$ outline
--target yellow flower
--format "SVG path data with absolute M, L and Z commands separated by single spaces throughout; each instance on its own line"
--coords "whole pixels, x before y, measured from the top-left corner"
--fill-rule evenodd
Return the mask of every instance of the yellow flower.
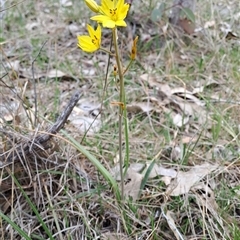
M 137 35 L 133 42 L 131 53 L 130 59 L 131 58 L 133 61 L 136 57 L 137 51 L 137 45 L 138 37 Z
M 119 26 L 125 27 L 127 26 L 126 22 L 123 20 L 126 18 L 129 8 L 129 4 L 125 3 L 124 4 L 124 0 L 102 0 L 101 3 L 101 7 L 100 5 L 99 12 L 103 15 L 98 15 L 91 18 L 91 20 L 97 21 L 101 23 L 102 23 L 103 27 L 110 28 L 116 28 L 114 27 Z
M 82 50 L 86 52 L 90 52 L 90 53 L 95 51 L 99 49 L 101 45 L 101 28 L 99 24 L 96 30 L 95 30 L 89 25 L 87 25 L 88 33 L 89 31 L 89 36 L 78 36 L 78 45 Z
M 93 0 L 85 0 L 86 5 L 94 12 L 97 13 L 99 12 L 99 8 L 100 6 Z

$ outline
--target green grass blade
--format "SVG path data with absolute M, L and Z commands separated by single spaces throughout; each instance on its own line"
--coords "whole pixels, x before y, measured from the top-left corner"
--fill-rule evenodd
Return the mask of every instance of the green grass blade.
M 139 197 L 141 193 L 146 184 L 150 174 L 154 166 L 155 162 L 155 160 L 153 160 L 149 166 L 142 180 L 139 192 Z
M 16 185 L 18 186 L 22 193 L 24 197 L 30 206 L 34 213 L 35 213 L 38 220 L 41 224 L 45 232 L 51 240 L 54 240 L 53 236 L 52 238 L 52 234 L 49 230 L 39 213 L 37 209 L 30 199 L 29 198 L 25 192 L 22 188 L 18 181 L 13 174 L 12 176 Z
M 118 185 L 114 178 L 112 177 L 110 173 L 95 157 L 80 144 L 71 136 L 63 130 L 61 132 L 68 138 L 75 148 L 87 157 L 98 170 L 103 176 L 110 184 L 114 191 L 117 199 L 119 201 L 121 200 L 121 196 Z
M 25 231 L 24 231 L 16 224 L 9 218 L 0 211 L 0 217 L 2 218 L 12 226 L 20 235 L 22 237 L 27 240 L 31 240 L 31 239 Z

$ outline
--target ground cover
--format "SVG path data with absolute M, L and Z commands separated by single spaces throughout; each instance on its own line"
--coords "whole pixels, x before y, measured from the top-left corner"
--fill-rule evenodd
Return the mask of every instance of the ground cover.
M 83 1 L 16 1 L 7 1 L 1 14 L 0 40 L 1 56 L 0 81 L 0 154 L 0 239 L 233 239 L 240 239 L 239 222 L 239 119 L 240 42 L 239 38 L 240 6 L 239 1 L 197 1 L 195 11 L 196 25 L 195 34 L 184 33 L 167 23 L 172 1 L 167 2 L 168 9 L 158 21 L 151 21 L 151 13 L 160 4 L 156 1 L 133 1 L 127 20 L 128 27 L 122 29 L 119 38 L 123 63 L 127 62 L 133 38 L 139 35 L 137 59 L 125 76 L 129 130 L 130 161 L 125 181 L 125 200 L 120 203 L 109 177 L 119 183 L 118 150 L 118 107 L 112 103 L 118 101 L 119 87 L 113 76 L 114 58 L 109 63 L 107 53 L 86 54 L 77 47 L 77 35 L 86 33 L 86 25 L 91 14 L 87 9 Z M 51 132 L 52 138 L 45 142 L 41 141 L 58 120 L 76 91 L 80 93 L 78 102 L 61 131 Z M 109 46 L 111 39 L 109 31 L 103 31 L 102 46 Z M 105 89 L 106 72 L 109 65 L 109 70 Z M 34 148 L 37 138 L 39 146 Z

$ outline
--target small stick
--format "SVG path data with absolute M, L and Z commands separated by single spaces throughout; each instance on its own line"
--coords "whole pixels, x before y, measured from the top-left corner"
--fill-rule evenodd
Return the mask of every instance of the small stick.
M 58 132 L 59 132 L 66 122 L 74 107 L 75 107 L 81 96 L 81 95 L 77 90 L 71 98 L 68 104 L 55 123 L 48 129 L 46 133 L 38 135 L 33 139 L 30 140 L 23 145 L 23 143 L 17 144 L 17 147 L 13 146 L 13 148 L 9 151 L 5 152 L 2 154 L 0 154 L 0 169 L 3 168 L 8 165 L 11 164 L 17 159 L 23 156 L 23 155 L 27 155 L 31 153 L 30 148 L 31 146 L 31 150 L 36 150 L 43 149 L 45 150 L 41 145 L 45 144 L 48 141 Z M 0 131 L 4 132 L 6 134 L 4 130 L 0 128 Z
M 52 136 L 53 135 L 55 135 L 63 127 L 72 111 L 74 107 L 75 107 L 81 96 L 81 95 L 77 90 L 71 98 L 66 108 L 65 109 L 58 118 L 56 122 L 51 126 L 47 132 L 50 134 L 42 134 L 36 137 L 35 141 L 38 143 L 42 144 L 49 140 Z

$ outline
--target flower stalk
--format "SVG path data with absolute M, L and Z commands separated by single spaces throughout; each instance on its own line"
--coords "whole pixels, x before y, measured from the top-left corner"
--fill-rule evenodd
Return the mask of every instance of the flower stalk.
M 119 52 L 119 48 L 117 40 L 117 28 L 115 28 L 112 30 L 113 34 L 113 43 L 115 50 L 115 56 L 117 67 L 119 79 L 120 86 L 119 93 L 119 102 L 125 104 L 124 88 L 124 84 L 123 73 L 121 62 Z M 123 110 L 127 107 L 124 105 L 119 105 L 119 149 L 119 157 L 120 171 L 121 183 L 121 187 L 122 199 L 124 195 L 124 183 L 123 164 L 123 159 L 122 140 L 122 128 Z
M 138 37 L 135 38 L 130 55 L 130 61 L 126 68 L 123 68 L 120 53 L 118 41 L 118 27 L 125 27 L 128 25 L 125 21 L 129 8 L 129 4 L 125 3 L 125 0 L 101 0 L 101 5 L 98 5 L 95 0 L 85 0 L 86 5 L 88 6 L 90 10 L 98 14 L 90 18 L 97 22 L 97 29 L 87 24 L 88 35 L 82 35 L 78 36 L 78 45 L 84 52 L 92 53 L 98 50 L 101 50 L 108 53 L 111 56 L 115 56 L 116 65 L 113 72 L 114 78 L 119 78 L 119 101 L 114 103 L 119 107 L 119 130 L 119 140 L 118 138 L 119 146 L 119 159 L 121 182 L 121 198 L 123 201 L 124 195 L 124 178 L 129 165 L 129 148 L 128 129 L 128 125 L 126 103 L 125 89 L 124 82 L 124 75 L 128 70 L 132 63 L 136 59 L 137 48 L 136 44 L 137 44 Z M 114 55 L 112 52 L 102 48 L 101 45 L 101 35 L 102 37 L 101 27 L 108 28 L 112 30 L 112 37 L 114 49 L 115 50 Z M 126 148 L 126 153 L 127 154 L 123 155 L 123 134 Z M 125 162 L 125 173 L 123 170 L 124 164 Z M 124 126 L 124 135 L 123 132 L 123 124 Z

